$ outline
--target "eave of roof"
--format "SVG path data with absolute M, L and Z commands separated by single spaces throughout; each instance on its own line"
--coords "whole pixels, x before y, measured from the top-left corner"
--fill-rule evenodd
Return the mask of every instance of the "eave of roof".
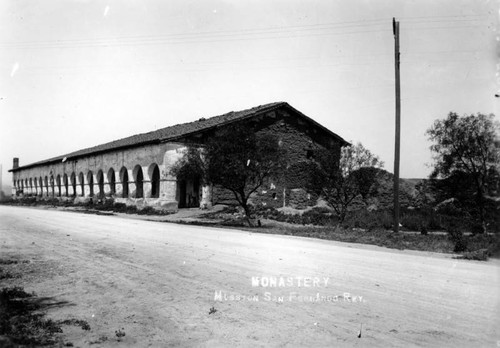
M 232 111 L 228 113 L 206 119 L 202 118 L 197 121 L 176 125 L 145 133 L 138 134 L 96 146 L 80 150 L 67 154 L 40 161 L 9 170 L 9 172 L 13 172 L 34 167 L 64 161 L 75 160 L 79 158 L 91 155 L 96 155 L 101 153 L 148 145 L 174 141 L 189 136 L 205 132 L 218 127 L 228 125 L 235 122 L 251 118 L 283 107 L 288 109 L 304 118 L 333 137 L 343 145 L 341 146 L 350 145 L 344 139 L 294 108 L 285 102 L 277 102 L 258 106 L 253 108 L 235 112 Z

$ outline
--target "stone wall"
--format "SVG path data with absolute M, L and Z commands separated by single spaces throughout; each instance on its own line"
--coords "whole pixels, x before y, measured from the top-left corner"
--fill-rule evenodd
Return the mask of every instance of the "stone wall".
M 340 156 L 340 143 L 333 142 L 323 134 L 321 134 L 314 128 L 291 115 L 278 113 L 272 117 L 266 118 L 273 120 L 257 131 L 261 134 L 268 133 L 275 137 L 286 152 L 288 166 L 285 171 L 267 181 L 251 198 L 251 203 L 259 207 L 270 207 L 277 208 L 289 206 L 299 209 L 304 209 L 308 206 L 315 205 L 318 198 L 305 190 L 309 176 L 308 169 L 310 160 L 314 155 L 314 151 L 326 147 Z M 214 188 L 214 202 L 236 204 L 233 193 L 219 188 Z

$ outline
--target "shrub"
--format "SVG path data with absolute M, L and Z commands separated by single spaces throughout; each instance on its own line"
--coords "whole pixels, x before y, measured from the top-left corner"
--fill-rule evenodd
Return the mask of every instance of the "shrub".
M 426 229 L 427 223 L 426 218 L 423 214 L 419 214 L 419 212 L 414 212 L 416 213 L 407 213 L 402 216 L 400 221 L 403 226 L 407 229 L 411 231 L 421 231 L 423 227 L 424 228 Z
M 114 203 L 113 206 L 113 210 L 117 212 L 126 212 L 127 207 L 125 203 Z
M 436 215 L 432 209 L 429 215 L 428 225 L 427 226 L 429 230 L 441 230 L 443 229 L 441 225 L 440 218 L 437 214 Z
M 100 210 L 106 210 L 104 211 L 112 210 L 115 208 L 115 204 L 116 204 L 113 198 L 105 198 L 99 200 L 97 206 Z
M 58 206 L 60 205 L 60 201 L 56 198 L 51 198 L 47 200 L 46 203 L 47 204 L 54 206 Z
M 428 235 L 428 231 L 426 227 L 424 226 L 422 226 L 420 231 L 421 233 L 421 235 Z
M 35 197 L 25 197 L 18 199 L 14 200 L 15 203 L 17 203 L 21 205 L 36 205 L 37 203 L 37 198 Z
M 488 249 L 482 249 L 478 250 L 469 252 L 466 252 L 462 255 L 456 258 L 461 259 L 472 260 L 483 261 L 487 261 L 490 255 Z
M 125 212 L 128 214 L 133 214 L 137 213 L 138 210 L 136 206 L 134 205 L 129 205 L 131 206 L 126 205 Z
M 137 211 L 137 214 L 142 215 L 154 215 L 158 214 L 158 211 L 152 207 L 150 206 L 145 206 L 145 207 Z
M 416 209 L 411 210 L 407 209 L 401 209 L 401 224 L 409 230 L 414 231 L 421 231 L 438 230 L 442 229 L 441 224 L 441 217 L 433 209 L 428 208 Z
M 357 210 L 359 211 L 350 212 L 347 217 L 342 226 L 347 229 L 352 228 L 361 228 L 365 229 L 372 230 L 379 228 L 387 229 L 391 229 L 393 221 L 392 214 L 391 212 L 386 210 L 375 211 L 361 210 Z
M 456 229 L 452 229 L 448 231 L 448 234 L 449 238 L 454 244 L 453 252 L 463 252 L 467 250 L 468 242 L 466 238 L 464 236 L 462 232 Z
M 479 234 L 483 234 L 484 232 L 482 225 L 478 223 L 473 223 L 470 228 L 471 231 L 473 235 Z
M 467 251 L 475 251 L 483 249 L 487 249 L 490 256 L 497 255 L 500 248 L 500 240 L 499 235 L 481 234 L 473 235 L 468 238 L 468 246 Z
M 239 212 L 239 208 L 238 206 L 234 206 L 230 205 L 231 206 L 227 206 L 222 209 L 221 213 L 232 214 L 237 213 Z M 276 210 L 273 208 L 269 208 L 266 210 Z
M 318 225 L 323 226 L 328 225 L 332 225 L 337 224 L 338 220 L 330 210 L 326 208 L 316 207 L 312 209 L 303 213 L 301 217 L 301 223 L 305 225 L 306 224 Z

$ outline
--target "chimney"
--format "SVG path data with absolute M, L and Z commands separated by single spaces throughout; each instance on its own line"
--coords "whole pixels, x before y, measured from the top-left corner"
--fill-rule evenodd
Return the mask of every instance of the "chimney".
M 19 166 L 19 158 L 13 158 L 13 169 L 17 169 Z

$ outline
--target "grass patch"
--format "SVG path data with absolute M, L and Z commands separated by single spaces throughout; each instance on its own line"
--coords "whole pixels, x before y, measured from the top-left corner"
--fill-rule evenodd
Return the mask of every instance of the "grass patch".
M 54 334 L 63 332 L 57 322 L 49 319 L 44 319 L 45 314 L 41 311 L 41 303 L 37 301 L 34 293 L 26 293 L 22 287 L 10 287 L 4 288 L 0 291 L 0 335 L 8 337 L 14 344 L 34 346 L 55 344 Z
M 14 286 L 0 288 L 0 346 L 16 347 L 19 346 L 64 346 L 73 345 L 69 342 L 64 344 L 62 335 L 58 335 L 63 332 L 61 325 L 68 325 L 79 326 L 84 330 L 90 330 L 90 327 L 86 321 L 76 319 L 58 320 L 46 319 L 47 309 L 69 305 L 68 301 L 57 301 L 51 297 L 39 297 L 33 292 L 26 292 L 22 287 Z M 0 258 L 0 279 L 16 278 L 20 278 L 22 274 L 14 274 L 10 272 L 25 263 L 31 262 L 26 260 L 7 258 Z
M 54 321 L 55 320 L 45 318 L 45 308 L 66 303 L 54 303 L 47 300 L 51 299 L 37 297 L 35 293 L 28 293 L 21 287 L 14 286 L 0 289 L 0 336 L 6 337 L 13 345 L 32 346 L 37 346 L 54 345 L 61 342 L 61 338 L 55 335 L 63 332 L 61 325 L 68 325 L 79 326 L 84 330 L 91 330 L 87 322 L 83 320 L 73 319 Z
M 4 279 L 8 279 L 19 278 L 19 276 L 17 275 L 12 274 L 11 272 L 0 269 L 0 280 Z
M 356 227 L 352 228 L 348 227 L 323 226 L 288 224 L 279 223 L 272 220 L 265 220 L 262 227 L 249 227 L 244 224 L 244 220 L 240 220 L 236 217 L 224 219 L 224 215 L 219 213 L 211 215 L 219 219 L 220 223 L 212 223 L 192 221 L 179 223 L 204 226 L 213 226 L 231 228 L 236 228 L 250 232 L 287 235 L 353 243 L 366 244 L 401 250 L 412 250 L 445 253 L 452 253 L 456 252 L 457 237 L 466 245 L 463 251 L 472 252 L 482 249 L 487 249 L 491 255 L 500 249 L 498 235 L 482 235 L 466 236 L 462 234 L 451 234 L 427 232 L 426 234 L 405 232 L 395 233 L 391 230 L 380 228 L 367 229 Z
M 68 319 L 66 320 L 59 321 L 57 322 L 61 325 L 63 325 L 80 326 L 82 329 L 87 331 L 90 330 L 90 326 L 87 321 L 83 320 L 75 319 Z
M 6 259 L 0 259 L 0 265 L 8 265 L 22 263 L 28 263 L 31 261 L 26 260 L 22 260 Z
M 391 231 L 381 229 L 365 230 L 361 229 L 325 228 L 315 227 L 293 228 L 288 227 L 270 228 L 262 227 L 264 228 L 247 229 L 245 230 L 266 233 L 281 234 L 345 242 L 375 245 L 395 249 L 403 250 L 407 249 L 411 250 L 426 251 L 445 253 L 450 253 L 453 249 L 453 242 L 445 235 L 428 235 L 401 233 L 397 234 Z
M 254 213 L 263 219 L 263 227 L 251 228 L 246 227 L 244 216 L 237 207 L 228 207 L 220 211 L 204 214 L 204 218 L 221 221 L 215 225 L 226 227 L 233 227 L 259 233 L 264 233 L 290 235 L 354 243 L 368 244 L 402 250 L 406 249 L 444 253 L 473 253 L 479 250 L 486 249 L 489 255 L 500 255 L 500 246 L 498 234 L 487 234 L 465 235 L 465 231 L 469 230 L 470 222 L 464 219 L 439 215 L 432 211 L 403 210 L 401 221 L 403 225 L 399 234 L 392 233 L 392 211 L 373 211 L 361 210 L 349 213 L 345 221 L 340 225 L 337 218 L 330 209 L 316 207 L 300 214 L 289 214 L 273 208 L 260 209 Z M 475 254 L 466 257 L 476 257 Z

